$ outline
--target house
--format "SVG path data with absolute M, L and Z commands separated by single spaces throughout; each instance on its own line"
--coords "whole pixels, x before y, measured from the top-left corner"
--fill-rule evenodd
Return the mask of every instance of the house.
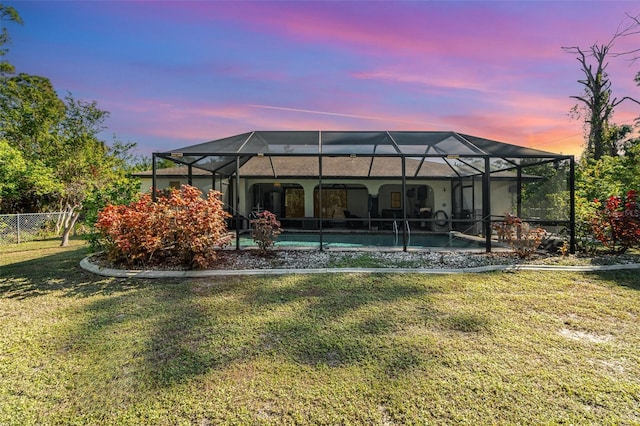
M 255 131 L 156 154 L 153 156 L 176 162 L 176 167 L 139 173 L 142 183 L 141 190 L 161 189 L 186 183 L 197 186 L 205 192 L 212 188 L 222 191 L 230 212 L 238 219 L 234 226 L 240 229 L 246 226 L 246 219 L 254 212 L 266 209 L 276 214 L 286 228 L 322 229 L 326 227 L 373 230 L 397 227 L 400 222 L 403 230 L 442 231 L 452 229 L 467 233 L 485 235 L 490 250 L 491 222 L 508 212 L 522 213 L 522 187 L 540 178 L 527 171 L 546 164 L 567 163 L 573 171 L 573 157 L 518 146 L 453 132 L 406 132 Z M 571 211 L 565 225 L 573 228 L 573 214 Z

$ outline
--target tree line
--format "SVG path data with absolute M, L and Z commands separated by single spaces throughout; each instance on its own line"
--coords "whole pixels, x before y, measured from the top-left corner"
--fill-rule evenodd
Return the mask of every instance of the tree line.
M 565 51 L 575 56 L 579 64 L 582 77 L 578 81 L 583 90 L 579 95 L 572 96 L 577 102 L 572 111 L 575 116 L 583 121 L 585 133 L 585 147 L 576 169 L 576 217 L 579 235 L 583 244 L 583 249 L 587 249 L 595 229 L 602 229 L 602 223 L 594 225 L 594 220 L 602 216 L 602 210 L 619 200 L 636 203 L 634 194 L 640 190 L 640 138 L 638 134 L 640 123 L 640 117 L 636 118 L 633 123 L 615 123 L 614 118 L 616 108 L 624 103 L 637 106 L 640 112 L 640 102 L 635 94 L 616 95 L 613 91 L 610 77 L 606 70 L 610 60 L 627 61 L 630 66 L 637 66 L 640 55 L 640 14 L 634 15 L 627 13 L 608 42 L 600 44 L 595 43 L 586 48 L 578 46 L 564 47 Z M 637 47 L 627 51 L 617 49 L 618 41 L 631 38 Z M 640 86 L 640 70 L 634 77 L 636 86 Z M 640 241 L 640 235 L 636 235 L 636 246 Z M 610 229 L 613 239 L 617 238 L 614 231 Z M 613 222 L 606 225 L 610 228 L 614 227 Z M 609 199 L 611 203 L 600 203 Z
M 115 138 L 110 144 L 103 141 L 100 136 L 109 113 L 99 108 L 96 102 L 77 99 L 70 92 L 61 98 L 48 78 L 24 73 L 16 73 L 15 67 L 5 59 L 10 41 L 9 33 L 3 24 L 0 44 L 0 213 L 13 213 L 59 211 L 64 212 L 62 224 L 62 246 L 66 245 L 71 231 L 82 215 L 95 216 L 95 211 L 108 203 L 128 202 L 138 191 L 139 183 L 131 177 L 131 173 L 148 165 L 148 161 L 132 154 L 135 143 L 124 143 Z M 20 26 L 24 23 L 14 7 L 0 5 L 0 19 Z

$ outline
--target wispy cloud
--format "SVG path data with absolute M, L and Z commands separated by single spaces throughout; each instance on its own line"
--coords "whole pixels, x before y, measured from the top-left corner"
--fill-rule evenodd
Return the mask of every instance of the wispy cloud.
M 247 105 L 250 107 L 255 108 L 259 108 L 283 111 L 290 112 L 311 114 L 324 115 L 339 117 L 355 118 L 357 119 L 388 122 L 413 123 L 411 121 L 403 120 L 395 118 L 383 117 L 343 113 L 335 112 L 319 111 L 295 108 L 282 107 L 263 105 Z
M 112 131 L 124 139 L 164 148 L 223 137 L 255 129 L 274 130 L 453 130 L 532 147 L 579 153 L 582 142 L 581 122 L 568 120 L 567 113 L 574 102 L 568 97 L 581 91 L 579 63 L 559 48 L 564 45 L 587 45 L 608 39 L 630 6 L 624 2 L 371 2 L 307 2 L 250 1 L 246 2 L 97 2 L 15 3 L 27 24 L 16 31 L 10 59 L 21 72 L 49 76 L 61 94 L 67 90 L 84 99 L 95 99 L 100 107 L 112 112 L 108 123 Z M 607 70 L 612 77 L 614 96 L 632 95 L 636 90 L 634 71 L 623 61 L 611 61 Z M 634 103 L 616 108 L 616 122 L 632 122 L 639 112 Z

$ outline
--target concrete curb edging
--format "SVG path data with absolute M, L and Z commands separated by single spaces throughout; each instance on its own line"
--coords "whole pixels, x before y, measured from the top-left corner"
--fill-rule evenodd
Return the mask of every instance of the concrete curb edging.
M 632 269 L 640 269 L 640 263 L 629 264 L 597 265 L 563 266 L 557 265 L 494 265 L 465 268 L 430 269 L 420 268 L 327 268 L 305 269 L 257 269 L 235 270 L 208 270 L 170 271 L 148 270 L 124 270 L 101 267 L 90 262 L 89 256 L 80 260 L 80 267 L 89 272 L 106 277 L 127 278 L 198 278 L 228 276 L 284 275 L 289 274 L 315 274 L 338 273 L 401 273 L 424 274 L 444 274 L 479 273 L 497 271 L 550 271 L 583 272 L 610 271 Z

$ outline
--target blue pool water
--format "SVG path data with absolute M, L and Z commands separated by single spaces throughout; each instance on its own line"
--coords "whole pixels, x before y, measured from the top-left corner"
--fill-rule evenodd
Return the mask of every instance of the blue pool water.
M 349 248 L 372 247 L 403 247 L 402 235 L 396 236 L 392 234 L 354 234 L 344 233 L 342 234 L 323 234 L 323 247 L 328 248 Z M 407 247 L 420 248 L 484 248 L 484 242 L 479 242 L 453 237 L 448 234 L 414 234 L 407 240 Z M 319 248 L 319 234 L 283 233 L 275 239 L 275 246 L 283 248 L 303 248 Z M 242 248 L 256 246 L 250 236 L 241 236 L 240 243 Z

